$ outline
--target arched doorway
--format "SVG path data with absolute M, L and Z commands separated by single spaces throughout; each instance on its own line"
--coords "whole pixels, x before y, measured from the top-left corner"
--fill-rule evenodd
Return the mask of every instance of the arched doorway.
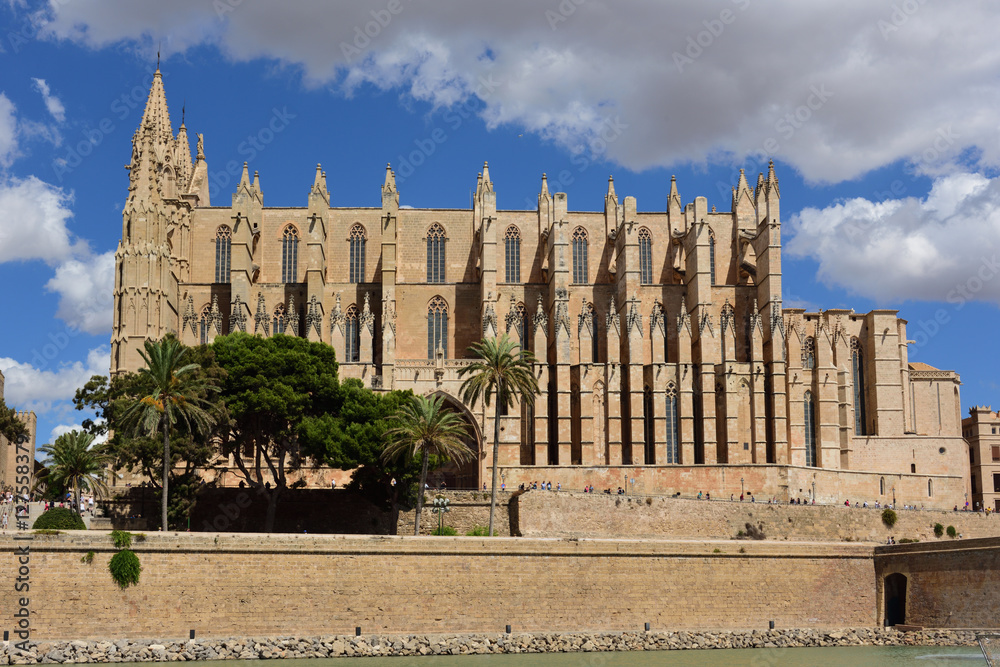
M 905 624 L 906 595 L 907 577 L 900 573 L 895 573 L 885 577 L 884 584 L 885 616 L 885 627 Z
M 482 485 L 480 474 L 481 464 L 483 456 L 482 443 L 483 439 L 478 423 L 474 416 L 460 400 L 443 391 L 436 391 L 428 397 L 439 396 L 443 397 L 445 406 L 461 415 L 469 426 L 465 444 L 476 454 L 472 459 L 460 465 L 450 462 L 428 473 L 428 484 L 432 487 L 439 487 L 443 481 L 449 489 L 478 489 Z

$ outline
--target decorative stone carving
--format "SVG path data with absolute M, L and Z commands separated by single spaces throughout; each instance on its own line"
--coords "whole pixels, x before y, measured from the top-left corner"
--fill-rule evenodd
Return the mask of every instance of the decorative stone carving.
M 536 312 L 533 318 L 533 324 L 535 334 L 540 329 L 547 338 L 548 331 L 548 317 L 545 311 L 543 299 L 541 295 L 538 295 L 537 306 Z
M 322 309 L 319 301 L 315 294 L 310 299 L 308 306 L 306 317 L 306 326 L 307 336 L 309 331 L 313 331 L 317 336 L 321 336 Z
M 663 306 L 661 302 L 657 300 L 654 305 L 650 315 L 650 328 L 651 336 L 657 332 L 664 337 L 666 336 L 665 325 L 665 314 Z
M 232 304 L 232 309 L 230 317 L 230 330 L 234 332 L 246 332 L 247 318 L 245 308 L 240 296 L 236 295 Z
M 484 309 L 482 321 L 482 332 L 483 338 L 493 337 L 497 337 L 497 322 L 495 310 L 493 305 L 492 292 L 490 292 L 484 305 Z
M 396 315 L 394 305 L 388 298 L 387 295 L 383 297 L 382 304 L 382 323 L 383 333 L 385 333 L 386 329 L 390 329 L 392 334 L 396 335 Z
M 216 335 L 221 335 L 222 331 L 223 317 L 218 304 L 218 295 L 213 295 L 210 313 L 210 325 L 212 329 L 214 329 Z
M 567 337 L 570 336 L 570 321 L 568 311 L 568 291 L 564 288 L 558 288 L 556 292 L 555 317 L 555 328 L 557 336 L 561 329 Z
M 331 314 L 331 335 L 335 330 L 339 330 L 343 335 L 344 331 L 345 321 L 345 316 L 342 310 L 341 301 L 341 294 L 336 292 L 335 306 Z
M 370 294 L 366 292 L 364 300 L 363 309 L 359 319 L 360 324 L 366 328 L 367 328 L 369 335 L 374 335 L 374 316 L 370 308 Z
M 614 295 L 612 295 L 609 304 L 608 311 L 606 315 L 606 331 L 610 333 L 613 328 L 616 335 L 620 335 L 620 316 L 617 311 Z
M 197 320 L 194 308 L 193 299 L 192 295 L 188 295 L 187 302 L 183 317 L 181 331 L 183 332 L 189 325 L 193 334 L 197 335 Z
M 263 328 L 263 332 L 266 336 L 270 327 L 270 316 L 267 310 L 264 297 L 262 293 L 258 293 L 256 312 L 254 318 L 255 322 L 254 327 L 254 332 L 255 334 L 259 333 L 261 328 Z
M 639 311 L 639 302 L 635 293 L 634 292 L 629 302 L 629 309 L 626 322 L 627 331 L 630 335 L 634 327 L 641 337 L 643 337 L 642 321 L 642 317 Z

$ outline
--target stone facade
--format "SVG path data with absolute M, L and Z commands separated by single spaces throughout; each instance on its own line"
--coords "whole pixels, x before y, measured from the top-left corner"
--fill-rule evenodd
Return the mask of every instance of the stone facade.
M 23 449 L 17 452 L 17 445 L 0 435 L 0 491 L 6 492 L 20 489 L 24 484 L 17 484 L 17 455 L 27 455 L 29 475 L 34 475 L 35 468 L 36 426 L 37 422 L 35 413 L 28 411 L 18 411 L 17 418 L 24 423 L 28 431 L 28 441 L 22 445 Z M 1 371 L 0 373 L 0 399 L 4 398 L 4 388 L 5 380 Z M 14 528 L 14 517 L 12 512 L 9 518 L 9 526 Z
M 970 445 L 971 489 L 969 499 L 971 509 L 983 509 L 987 508 L 1000 512 L 1000 412 L 994 412 L 988 407 L 975 407 L 970 410 L 970 416 L 962 420 L 963 434 Z
M 948 506 L 964 495 L 970 467 L 960 432 L 959 376 L 908 362 L 906 324 L 893 310 L 808 312 L 782 306 L 780 190 L 773 165 L 750 186 L 741 171 L 728 211 L 718 211 L 702 196 L 684 204 L 672 179 L 663 211 L 640 212 L 634 197 L 618 195 L 610 178 L 603 212 L 570 212 L 566 193 L 550 193 L 543 174 L 536 210 L 501 210 L 488 165 L 478 174 L 472 210 L 400 208 L 394 173 L 387 166 L 377 207 L 337 207 L 318 164 L 303 207 L 265 207 L 259 175 L 245 169 L 230 203 L 211 205 L 202 137 L 192 162 L 185 124 L 173 133 L 160 73 L 156 72 L 141 125 L 135 135 L 116 276 L 112 372 L 136 370 L 142 341 L 173 332 L 192 345 L 235 330 L 269 336 L 282 332 L 328 343 L 336 349 L 342 376 L 359 378 L 369 387 L 443 394 L 472 424 L 470 443 L 480 454 L 476 461 L 449 473 L 449 487 L 480 488 L 492 463 L 490 414 L 458 401 L 465 350 L 480 338 L 508 333 L 534 353 L 541 394 L 532 406 L 519 406 L 502 418 L 499 458 L 509 489 L 524 481 L 554 478 L 548 467 L 568 468 L 566 484 L 635 468 L 653 484 L 680 486 L 685 473 L 727 467 L 738 479 L 765 465 L 807 470 L 782 486 L 772 474 L 758 492 L 788 498 L 815 471 L 865 474 L 867 488 L 887 475 L 918 475 L 934 503 Z

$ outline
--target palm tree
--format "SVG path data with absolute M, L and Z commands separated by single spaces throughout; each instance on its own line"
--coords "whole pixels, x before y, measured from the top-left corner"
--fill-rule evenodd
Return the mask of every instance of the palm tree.
M 511 408 L 519 398 L 532 406 L 539 391 L 537 380 L 533 372 L 534 354 L 522 348 L 505 334 L 499 338 L 487 338 L 471 346 L 468 350 L 479 360 L 459 370 L 459 376 L 470 375 L 463 383 L 461 389 L 463 401 L 472 408 L 481 396 L 485 406 L 489 407 L 493 394 L 496 393 L 494 424 L 491 503 L 488 534 L 493 535 L 497 488 L 497 473 L 501 408 Z
M 215 419 L 208 410 L 211 406 L 204 396 L 207 392 L 217 390 L 217 386 L 199 373 L 200 368 L 198 364 L 181 365 L 187 349 L 175 338 L 167 338 L 157 342 L 145 341 L 145 352 L 139 353 L 147 365 L 138 372 L 151 389 L 148 394 L 134 398 L 122 416 L 122 425 L 137 435 L 143 434 L 151 437 L 162 431 L 163 438 L 162 507 L 162 530 L 167 531 L 168 479 L 171 467 L 170 448 L 170 430 L 179 422 L 183 422 L 191 434 L 207 432 L 215 423 Z
M 45 445 L 39 449 L 49 457 L 46 463 L 47 471 L 46 482 L 49 488 L 58 487 L 72 489 L 76 511 L 81 514 L 80 493 L 82 489 L 89 490 L 98 495 L 105 495 L 108 489 L 103 477 L 107 465 L 112 462 L 114 457 L 99 447 L 91 447 L 95 436 L 79 430 L 74 430 L 58 436 L 54 443 Z
M 443 396 L 426 397 L 415 396 L 411 402 L 402 404 L 393 419 L 395 425 L 386 432 L 388 442 L 380 457 L 386 462 L 404 457 L 415 457 L 419 454 L 422 458 L 422 466 L 417 496 L 414 535 L 419 535 L 420 523 L 429 457 L 433 455 L 460 463 L 470 459 L 475 455 L 463 440 L 468 434 L 466 422 L 459 414 L 443 407 Z

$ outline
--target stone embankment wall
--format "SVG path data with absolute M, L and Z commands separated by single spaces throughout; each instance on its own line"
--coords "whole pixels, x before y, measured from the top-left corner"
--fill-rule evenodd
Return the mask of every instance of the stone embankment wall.
M 887 576 L 897 573 L 906 575 L 905 620 L 907 625 L 946 628 L 1000 628 L 1000 538 L 961 540 L 947 544 L 910 544 L 892 547 L 880 547 L 875 550 L 875 563 L 880 623 L 884 618 L 884 584 Z
M 570 540 L 496 538 L 166 533 L 153 533 L 133 546 L 143 565 L 139 584 L 122 591 L 108 575 L 108 561 L 115 551 L 108 534 L 90 531 L 35 536 L 31 541 L 15 541 L 10 533 L 0 534 L 0 583 L 0 609 L 28 608 L 33 639 L 186 638 L 192 628 L 202 637 L 351 634 L 358 625 L 366 633 L 498 632 L 508 623 L 517 632 L 544 632 L 641 630 L 645 621 L 660 629 L 765 629 L 770 619 L 780 627 L 844 628 L 876 624 L 876 592 L 871 546 L 758 542 Z M 29 569 L 30 592 L 16 593 L 14 584 L 21 566 Z M 19 564 L 14 548 L 28 545 L 27 564 Z M 91 563 L 84 562 L 89 551 L 95 552 Z
M 882 521 L 882 509 L 836 506 L 771 504 L 715 500 L 711 501 L 653 496 L 621 496 L 617 495 L 530 491 L 514 498 L 520 533 L 526 537 L 558 537 L 693 538 L 723 539 L 733 537 L 749 523 L 760 528 L 768 540 L 858 541 L 884 544 L 888 537 L 918 539 L 922 542 L 950 542 L 949 537 L 935 538 L 933 530 L 935 523 L 954 526 L 963 539 L 1000 536 L 1000 515 L 934 510 L 896 510 L 898 522 L 889 530 Z

